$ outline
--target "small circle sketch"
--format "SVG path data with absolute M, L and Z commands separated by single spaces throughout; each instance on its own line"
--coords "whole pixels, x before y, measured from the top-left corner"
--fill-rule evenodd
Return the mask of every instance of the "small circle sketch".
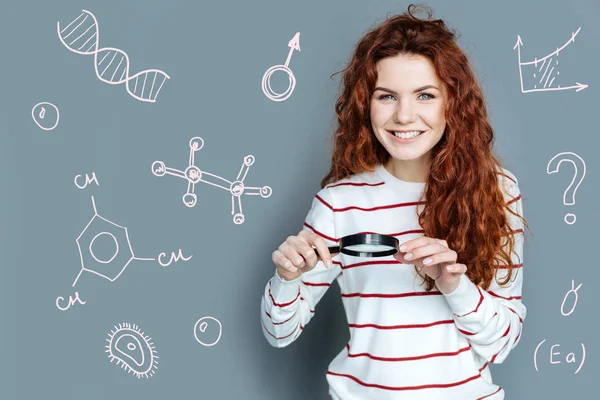
M 41 102 L 32 107 L 32 117 L 37 126 L 42 129 L 48 131 L 55 129 L 58 124 L 59 120 L 59 111 L 57 107 L 53 104 L 48 102 Z
M 274 101 L 283 101 L 290 97 L 294 90 L 296 83 L 296 79 L 293 73 L 289 67 L 285 65 L 276 65 L 269 68 L 264 74 L 262 80 L 262 89 L 264 94 L 270 99 Z M 280 93 L 276 92 L 271 86 L 271 78 L 272 74 L 277 71 L 282 71 L 288 74 L 288 88 L 284 92 Z
M 201 344 L 208 347 L 212 346 L 218 343 L 220 339 L 222 332 L 222 326 L 220 322 L 215 318 L 210 316 L 200 318 L 195 324 L 194 327 L 194 336 L 197 341 Z M 209 321 L 208 323 L 207 320 L 215 321 L 218 327 L 218 331 L 216 339 L 210 343 L 204 342 L 199 338 L 199 332 L 203 337 L 206 330 L 209 325 Z M 215 325 L 212 322 L 211 325 Z

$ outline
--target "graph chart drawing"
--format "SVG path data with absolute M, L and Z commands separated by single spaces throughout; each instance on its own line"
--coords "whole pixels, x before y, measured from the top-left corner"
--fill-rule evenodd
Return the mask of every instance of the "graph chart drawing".
M 573 32 L 570 39 L 561 47 L 541 58 L 535 58 L 530 61 L 521 61 L 521 49 L 524 45 L 520 35 L 517 35 L 517 41 L 513 49 L 517 49 L 520 83 L 522 93 L 553 91 L 575 90 L 577 92 L 585 89 L 589 86 L 578 82 L 566 84 L 568 86 L 561 86 L 559 62 L 559 57 L 569 45 L 575 42 L 575 39 L 582 27 L 579 27 L 576 32 Z

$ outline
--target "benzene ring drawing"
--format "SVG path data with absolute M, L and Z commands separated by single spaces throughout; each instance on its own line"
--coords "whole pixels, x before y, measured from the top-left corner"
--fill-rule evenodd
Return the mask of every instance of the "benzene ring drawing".
M 573 85 L 563 87 L 559 84 L 552 86 L 556 78 L 560 75 L 560 71 L 558 67 L 558 58 L 560 53 L 570 44 L 575 42 L 575 38 L 581 29 L 580 26 L 576 32 L 572 32 L 571 37 L 562 47 L 558 48 L 553 52 L 539 59 L 536 57 L 533 61 L 521 62 L 521 48 L 523 44 L 521 37 L 517 34 L 517 41 L 513 49 L 517 49 L 519 73 L 521 89 L 522 93 L 549 91 L 558 91 L 575 89 L 576 92 L 586 89 L 588 85 L 577 82 Z M 527 84 L 524 83 L 524 69 L 528 72 L 525 76 L 527 80 Z M 525 90 L 525 86 L 530 87 Z M 538 73 L 540 76 L 538 81 Z
M 82 273 L 86 271 L 104 278 L 112 282 L 119 278 L 132 260 L 152 261 L 156 258 L 140 258 L 135 256 L 130 241 L 127 228 L 117 224 L 99 215 L 96 206 L 93 195 L 91 198 L 94 211 L 94 215 L 83 230 L 76 240 L 79 252 L 81 263 L 81 268 L 72 285 L 74 288 Z M 93 247 L 96 240 L 106 236 L 114 243 L 114 254 L 107 259 L 100 259 L 95 253 Z M 119 243 L 127 244 L 119 246 Z
M 164 71 L 156 69 L 147 69 L 130 76 L 130 63 L 128 55 L 122 50 L 110 47 L 99 48 L 99 26 L 95 16 L 89 11 L 82 9 L 82 13 L 65 27 L 61 29 L 60 22 L 57 22 L 58 37 L 64 46 L 69 50 L 77 54 L 94 56 L 94 66 L 97 77 L 103 82 L 114 85 L 125 84 L 127 92 L 134 98 L 141 101 L 154 103 L 165 81 L 171 78 Z
M 294 49 L 300 51 L 299 40 L 300 32 L 297 32 L 293 38 L 287 43 L 290 48 L 285 64 L 275 65 L 269 68 L 264 74 L 262 80 L 262 91 L 268 98 L 274 101 L 282 101 L 290 97 L 295 87 L 296 81 L 295 77 L 289 66 Z M 283 93 L 278 93 L 273 90 L 270 82 L 272 73 L 279 70 L 283 71 L 288 74 L 289 86 Z
M 190 208 L 195 206 L 197 202 L 197 196 L 195 193 L 195 184 L 202 182 L 223 189 L 231 193 L 233 222 L 236 224 L 242 224 L 245 219 L 242 208 L 241 199 L 241 195 L 259 195 L 263 198 L 267 198 L 272 195 L 272 190 L 270 186 L 256 187 L 245 186 L 244 182 L 250 166 L 256 161 L 253 155 L 247 155 L 244 159 L 241 168 L 235 180 L 231 181 L 203 170 L 195 165 L 195 152 L 199 151 L 204 145 L 204 140 L 200 137 L 193 137 L 189 142 L 190 151 L 189 156 L 189 164 L 184 171 L 167 167 L 163 161 L 156 161 L 151 165 L 152 173 L 156 176 L 161 177 L 165 175 L 172 175 L 187 180 L 188 184 L 186 193 L 183 195 L 182 200 L 185 205 Z
M 106 351 L 111 363 L 116 360 L 116 365 L 126 370 L 139 378 L 148 378 L 154 375 L 158 365 L 158 356 L 150 337 L 140 330 L 138 326 L 134 324 L 124 323 L 116 326 L 111 331 L 107 340 Z

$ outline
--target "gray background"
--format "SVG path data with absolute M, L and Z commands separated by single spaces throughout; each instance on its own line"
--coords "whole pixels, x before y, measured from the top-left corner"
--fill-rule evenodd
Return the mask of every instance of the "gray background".
M 316 315 L 297 342 L 284 349 L 270 348 L 261 331 L 259 308 L 264 286 L 274 271 L 270 253 L 289 235 L 298 232 L 329 164 L 335 102 L 340 76 L 329 76 L 344 67 L 358 38 L 387 15 L 407 10 L 408 1 L 272 0 L 224 2 L 174 1 L 4 1 L 0 12 L 1 68 L 0 111 L 1 233 L 0 308 L 0 399 L 317 399 L 326 398 L 325 368 L 349 338 L 338 287 L 334 284 L 318 306 Z M 523 298 L 528 310 L 522 340 L 503 365 L 493 365 L 493 376 L 511 399 L 595 398 L 598 363 L 598 295 L 597 226 L 600 215 L 596 207 L 598 125 L 597 79 L 600 6 L 597 1 L 431 1 L 437 15 L 461 33 L 459 44 L 470 56 L 488 102 L 491 121 L 497 135 L 496 151 L 506 167 L 518 177 L 524 200 L 524 211 L 534 234 L 526 241 Z M 149 68 L 160 68 L 170 75 L 155 104 L 136 101 L 120 86 L 107 85 L 94 76 L 93 57 L 74 54 L 61 45 L 56 32 L 57 20 L 66 25 L 83 9 L 92 10 L 100 24 L 100 47 L 115 47 L 128 52 L 132 73 Z M 152 257 L 180 249 L 193 259 L 164 268 L 154 261 L 133 261 L 114 283 L 84 271 L 75 289 L 71 285 L 81 266 L 75 240 L 93 215 L 92 195 L 102 216 L 127 227 L 136 256 Z M 247 185 L 272 186 L 271 198 L 242 197 L 246 221 L 240 226 L 231 222 L 229 193 L 204 184 L 197 184 L 198 205 L 189 209 L 180 201 L 187 184 L 176 177 L 155 178 L 149 168 L 156 159 L 178 169 L 187 166 L 189 138 L 201 135 L 206 145 L 195 155 L 198 167 L 228 178 L 235 177 L 246 154 L 257 158 L 247 177 Z M 104 348 L 110 329 L 122 322 L 135 323 L 152 338 L 160 358 L 155 376 L 140 381 L 109 361 Z M 582 30 L 560 59 L 564 85 L 575 81 L 590 85 L 586 90 L 521 94 L 515 45 L 517 34 L 523 39 L 522 58 L 542 57 L 566 42 L 579 26 Z M 261 76 L 270 66 L 286 62 L 288 41 L 299 31 L 301 52 L 295 51 L 290 64 L 298 83 L 287 101 L 272 102 L 261 91 Z M 571 207 L 563 205 L 563 194 L 575 172 L 570 164 L 562 164 L 558 174 L 546 174 L 548 160 L 561 151 L 574 151 L 586 161 L 588 171 Z M 204 348 L 193 338 L 194 323 L 204 315 L 220 319 L 223 329 L 219 344 Z M 54 131 L 41 131 L 31 118 L 31 108 L 40 101 L 49 101 L 60 109 L 60 122 Z M 562 317 L 559 307 L 573 280 L 583 285 L 573 314 Z M 71 295 L 77 290 L 86 303 L 59 312 L 54 299 Z M 74 176 L 95 173 L 100 184 L 80 190 L 73 183 Z M 281 92 L 288 85 L 284 73 L 274 75 L 272 84 Z M 577 213 L 577 223 L 568 226 L 562 219 L 566 211 Z M 581 343 L 587 348 L 586 361 L 578 374 L 574 374 L 581 361 Z M 539 372 L 534 369 L 534 349 L 543 340 L 538 359 Z M 560 364 L 550 364 L 551 345 L 553 349 Z M 567 363 L 564 358 L 573 351 L 577 364 Z

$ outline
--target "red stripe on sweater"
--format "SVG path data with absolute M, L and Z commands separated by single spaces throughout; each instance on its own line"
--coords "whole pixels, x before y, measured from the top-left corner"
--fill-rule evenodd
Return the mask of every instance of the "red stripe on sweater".
M 387 236 L 393 236 L 395 237 L 409 234 L 420 233 L 424 233 L 424 229 L 412 229 L 414 230 L 410 230 L 394 233 L 388 233 Z M 366 234 L 375 234 L 380 232 L 366 231 L 360 231 L 362 232 L 357 232 L 355 233 Z
M 287 335 L 282 337 L 278 337 L 271 333 L 267 328 L 261 318 L 261 323 L 265 331 L 272 337 L 277 340 L 282 340 L 287 338 L 293 334 L 295 332 L 291 332 L 291 333 Z M 301 324 L 300 327 L 302 331 L 304 328 Z
M 441 295 L 442 293 L 436 290 L 437 291 L 423 292 L 418 292 L 396 293 L 343 293 L 340 295 L 344 298 L 358 297 L 363 298 L 397 298 L 417 296 L 424 296 Z
M 419 356 L 401 357 L 383 357 L 371 355 L 370 353 L 356 353 L 354 354 L 350 353 L 350 345 L 347 343 L 346 347 L 348 351 L 348 357 L 367 357 L 374 360 L 389 362 L 395 362 L 408 361 L 419 360 L 429 358 L 442 357 L 451 356 L 455 356 L 467 351 L 470 351 L 471 347 L 469 346 L 465 347 L 453 352 L 447 352 L 433 353 Z
M 476 285 L 477 290 L 479 291 L 480 297 L 480 298 L 477 305 L 473 311 L 460 315 L 459 315 L 455 313 L 453 314 L 457 316 L 458 317 L 463 317 L 475 312 L 477 312 L 480 306 L 483 302 L 484 298 L 483 294 L 481 291 L 480 287 Z
M 522 324 L 523 322 L 523 320 L 521 316 L 513 309 L 509 307 L 507 307 L 507 308 L 519 317 L 519 320 Z
M 384 209 L 389 209 L 403 207 L 408 207 L 415 206 L 421 204 L 426 204 L 426 201 L 420 201 L 416 202 L 409 202 L 392 204 L 367 208 L 356 206 L 349 206 L 341 208 L 332 208 L 333 212 L 343 212 L 351 210 L 356 210 L 368 212 L 376 211 Z
M 328 287 L 332 285 L 329 283 L 317 283 L 309 282 L 302 280 L 302 283 L 306 285 L 307 286 L 314 286 L 316 287 L 321 286 Z
M 522 296 L 518 296 L 504 297 L 499 295 L 492 291 L 488 291 L 491 295 L 496 297 L 499 298 L 506 300 L 521 300 L 522 298 Z
M 518 196 L 512 199 L 508 202 L 507 201 L 507 205 L 509 205 L 517 201 L 522 197 L 520 193 Z
M 334 184 L 327 186 L 327 188 L 331 188 L 339 186 L 380 186 L 385 184 L 385 182 L 381 181 L 383 182 L 373 183 L 369 183 L 363 182 L 359 183 L 355 182 L 345 182 Z
M 437 325 L 450 324 L 454 324 L 454 320 L 442 320 L 424 324 L 417 324 L 397 325 L 393 325 L 385 326 L 387 325 L 367 324 L 361 324 L 351 323 L 347 325 L 351 328 L 371 328 L 383 330 L 408 329 L 421 328 L 425 328 Z
M 415 386 L 406 386 L 398 387 L 381 385 L 377 384 L 367 383 L 352 375 L 348 374 L 336 373 L 329 370 L 328 369 L 327 374 L 336 376 L 345 377 L 353 380 L 363 386 L 368 387 L 373 387 L 386 390 L 394 391 L 415 390 L 435 388 L 444 388 L 462 385 L 478 378 L 480 378 L 480 374 L 473 376 L 461 381 L 457 382 L 442 384 L 431 384 Z
M 377 265 L 402 264 L 400 265 L 414 265 L 407 263 L 403 263 L 394 259 L 395 260 L 383 260 L 367 261 L 350 264 L 342 265 L 338 262 L 341 265 L 342 269 L 346 269 L 358 267 L 362 266 Z M 503 266 L 495 266 L 496 269 L 506 269 L 509 267 L 501 265 Z M 519 268 L 523 264 L 516 264 L 514 268 Z
M 273 325 L 281 325 L 288 322 L 289 321 L 297 314 L 297 310 L 293 313 L 291 317 L 286 320 L 282 322 L 274 322 L 272 317 L 269 312 L 265 310 L 266 315 L 270 318 Z
M 377 265 L 396 264 L 401 265 L 402 263 L 394 259 L 395 260 L 389 260 L 371 261 L 367 261 L 351 264 L 346 265 L 342 265 L 342 269 L 348 269 L 363 266 L 373 265 Z
M 328 236 L 321 232 L 316 229 L 312 226 L 306 222 L 304 222 L 304 226 L 308 227 L 311 230 L 318 235 L 327 240 L 338 243 L 337 242 L 340 240 L 329 236 Z
M 503 351 L 506 346 L 511 342 L 509 341 L 507 341 L 503 347 L 502 345 L 502 347 L 490 360 L 493 364 L 499 354 Z
M 510 267 L 507 265 L 496 265 L 495 268 L 498 269 L 507 269 Z M 513 264 L 513 268 L 520 268 L 524 265 L 521 263 L 517 264 Z
M 269 287 L 268 293 L 269 291 L 269 295 L 273 304 L 274 305 L 278 307 L 284 307 L 288 306 L 292 304 L 299 298 L 300 298 L 300 292 L 298 289 L 298 293 L 296 296 L 292 301 L 285 303 L 277 303 L 272 295 L 270 288 Z
M 469 336 L 477 334 L 479 332 L 471 332 L 464 330 L 460 328 L 457 328 L 459 331 L 465 335 L 469 335 Z M 498 315 L 498 314 L 496 311 L 492 317 L 492 319 Z
M 505 177 L 513 182 L 513 183 L 517 183 L 513 178 L 506 174 L 502 172 L 498 172 L 498 170 L 496 173 Z
M 307 222 L 304 222 L 304 225 L 315 233 L 323 238 L 331 241 L 337 243 L 340 239 L 329 236 L 315 228 Z M 411 234 L 420 233 L 424 233 L 424 229 L 412 229 L 414 230 L 409 230 L 401 232 L 393 233 L 389 233 L 386 235 L 396 237 Z M 363 231 L 361 232 L 354 232 L 356 233 L 367 234 L 371 234 L 378 233 L 380 232 Z
M 333 210 L 333 206 L 328 203 L 321 197 L 318 194 L 314 197 L 317 199 L 327 207 Z

